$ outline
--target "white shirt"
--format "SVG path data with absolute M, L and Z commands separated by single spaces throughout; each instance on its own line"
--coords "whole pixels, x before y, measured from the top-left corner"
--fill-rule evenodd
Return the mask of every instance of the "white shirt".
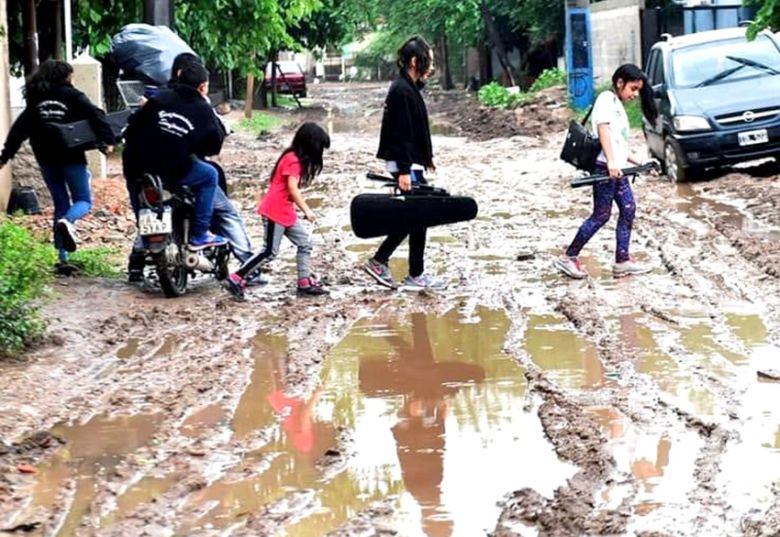
M 630 129 L 627 115 L 624 106 L 613 91 L 604 91 L 598 97 L 593 108 L 591 119 L 591 131 L 598 137 L 598 125 L 608 124 L 615 165 L 622 168 L 627 166 L 629 153 L 629 137 Z M 598 162 L 606 165 L 607 160 L 603 151 L 596 157 Z

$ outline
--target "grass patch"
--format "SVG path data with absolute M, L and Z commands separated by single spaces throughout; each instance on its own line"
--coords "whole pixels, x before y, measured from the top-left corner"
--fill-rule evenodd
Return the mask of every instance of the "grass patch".
M 69 261 L 83 269 L 82 275 L 87 277 L 120 278 L 122 274 L 119 268 L 111 262 L 111 258 L 117 258 L 119 254 L 115 249 L 108 247 L 99 247 L 95 248 L 80 249 L 73 253 L 69 257 Z
M 239 130 L 251 133 L 255 135 L 259 135 L 267 132 L 283 123 L 282 119 L 266 113 L 254 111 L 251 118 L 244 118 L 240 120 L 237 126 Z

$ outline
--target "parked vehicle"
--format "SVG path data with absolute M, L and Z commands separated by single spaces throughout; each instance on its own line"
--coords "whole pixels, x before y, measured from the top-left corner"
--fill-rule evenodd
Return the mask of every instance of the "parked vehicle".
M 195 196 L 187 186 L 176 187 L 173 192 L 168 192 L 158 177 L 148 174 L 142 180 L 138 221 L 139 232 L 147 250 L 146 263 L 153 266 L 162 289 L 166 297 L 178 297 L 186 292 L 189 277 L 197 272 L 214 275 L 217 280 L 224 280 L 228 274 L 229 247 L 224 245 L 193 251 L 188 248 L 190 227 L 194 214 Z
M 277 93 L 289 94 L 293 94 L 303 98 L 307 96 L 306 78 L 302 69 L 299 64 L 293 61 L 276 61 L 277 68 L 276 77 Z M 272 81 L 272 64 L 270 61 L 266 67 L 265 75 L 263 83 L 266 91 L 271 91 Z
M 744 28 L 729 28 L 670 38 L 653 45 L 649 56 L 647 71 L 659 111 L 659 116 L 654 125 L 644 121 L 644 129 L 651 153 L 662 162 L 667 175 L 673 181 L 685 181 L 695 177 L 702 169 L 762 158 L 780 156 L 780 41 L 770 32 L 761 32 L 752 43 L 746 40 Z

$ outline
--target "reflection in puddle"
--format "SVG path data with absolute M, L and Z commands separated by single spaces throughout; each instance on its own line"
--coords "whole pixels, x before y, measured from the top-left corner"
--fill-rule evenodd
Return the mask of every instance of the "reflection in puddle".
M 96 478 L 108 475 L 117 465 L 122 457 L 148 444 L 156 433 L 163 418 L 158 414 L 139 415 L 114 417 L 99 416 L 82 425 L 58 426 L 52 429 L 52 434 L 64 439 L 67 443 L 50 460 L 39 466 L 38 480 L 32 492 L 32 508 L 43 507 L 49 510 L 53 509 L 67 482 L 75 479 L 74 499 L 67 515 L 57 535 L 62 537 L 74 534 L 84 518 L 90 514 L 90 506 L 95 497 Z M 159 484 L 148 482 L 142 482 L 136 485 L 136 491 L 128 498 L 119 498 L 123 509 L 131 510 L 134 497 L 142 501 L 148 497 L 152 497 Z
M 400 511 L 392 527 L 402 535 L 478 535 L 492 529 L 500 510 L 496 503 L 508 492 L 528 485 L 548 496 L 575 470 L 559 461 L 543 433 L 536 413 L 523 412 L 525 381 L 516 362 L 501 351 L 510 322 L 502 312 L 482 309 L 466 325 L 455 310 L 440 318 L 413 313 L 407 321 L 361 323 L 329 353 L 321 387 L 306 399 L 284 393 L 282 382 L 286 349 L 283 338 L 259 337 L 255 345 L 256 369 L 234 419 L 234 437 L 239 439 L 272 422 L 277 411 L 283 424 L 270 445 L 242 460 L 242 468 L 261 468 L 261 474 L 246 479 L 238 471 L 198 493 L 187 503 L 202 515 L 196 525 L 224 527 L 243 514 L 254 513 L 292 489 L 314 489 L 320 509 L 287 527 L 288 534 L 305 537 L 322 535 L 336 528 L 374 500 L 397 494 Z M 316 462 L 335 442 L 337 424 L 351 430 L 353 456 L 344 471 L 333 474 L 317 468 Z
M 570 388 L 595 388 L 605 383 L 604 366 L 598 357 L 596 348 L 570 328 L 563 318 L 551 315 L 530 315 L 525 335 L 525 349 L 534 363 L 549 373 L 557 383 Z
M 632 503 L 637 512 L 646 517 L 660 506 L 673 504 L 682 507 L 687 505 L 689 492 L 695 487 L 694 471 L 702 442 L 696 433 L 688 430 L 673 434 L 669 431 L 651 432 L 642 431 L 614 407 L 596 407 L 586 409 L 601 427 L 605 435 L 609 439 L 608 448 L 615 460 L 618 471 L 629 473 L 638 481 L 639 489 Z M 609 508 L 617 508 L 622 500 L 620 485 L 611 485 L 601 491 L 600 500 Z

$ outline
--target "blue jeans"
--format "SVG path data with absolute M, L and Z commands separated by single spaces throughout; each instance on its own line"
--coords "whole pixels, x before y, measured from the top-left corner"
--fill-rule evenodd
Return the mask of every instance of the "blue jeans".
M 207 233 L 212 218 L 215 195 L 217 189 L 218 179 L 218 172 L 213 166 L 209 165 L 198 159 L 193 161 L 192 169 L 179 181 L 179 184 L 191 187 L 196 199 L 194 208 L 195 214 L 192 229 L 192 237 L 201 237 Z
M 54 206 L 53 228 L 54 232 L 54 244 L 59 252 L 59 259 L 67 262 L 68 254 L 62 246 L 61 238 L 56 229 L 56 222 L 63 218 L 73 223 L 82 218 L 90 212 L 92 205 L 92 201 L 90 185 L 90 174 L 85 164 L 75 164 L 57 165 L 39 164 L 45 182 L 51 194 Z
M 222 189 L 218 187 L 216 190 L 213 205 L 213 212 L 210 229 L 214 232 L 224 237 L 229 241 L 233 254 L 242 264 L 249 260 L 252 256 L 252 246 L 242 219 L 235 207 L 227 197 Z

